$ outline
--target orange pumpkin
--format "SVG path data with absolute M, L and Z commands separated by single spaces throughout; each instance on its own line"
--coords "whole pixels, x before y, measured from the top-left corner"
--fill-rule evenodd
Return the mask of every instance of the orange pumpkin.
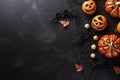
M 92 0 L 87 0 L 89 1 L 85 1 L 82 5 L 82 11 L 86 14 L 90 15 L 95 13 L 96 11 L 96 3 Z
M 120 18 L 120 0 L 106 0 L 105 7 L 106 12 L 108 13 L 113 17 Z
M 102 37 L 101 38 L 98 42 L 98 48 L 101 54 L 102 54 L 109 58 L 116 57 L 120 54 L 120 38 L 116 37 L 118 36 L 114 34 L 109 34 L 111 35 L 105 35 Z
M 120 34 L 120 21 L 117 25 L 117 30 Z
M 107 26 L 107 20 L 105 16 L 101 15 L 96 15 L 98 16 L 95 16 L 92 20 L 91 24 L 94 29 L 98 31 L 100 31 L 104 30 Z

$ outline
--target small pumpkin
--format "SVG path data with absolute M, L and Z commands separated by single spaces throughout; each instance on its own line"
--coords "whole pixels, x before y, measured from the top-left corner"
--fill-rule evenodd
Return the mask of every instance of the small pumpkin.
M 113 17 L 120 18 L 120 0 L 106 0 L 105 7 L 106 12 L 108 13 Z
M 93 0 L 90 0 L 83 2 L 82 7 L 82 11 L 86 14 L 90 15 L 95 13 L 96 11 L 96 4 Z
M 120 21 L 117 25 L 117 30 L 120 34 Z
M 95 16 L 92 20 L 91 24 L 94 29 L 98 31 L 100 31 L 104 30 L 107 26 L 107 20 L 105 16 L 101 15 L 96 15 L 98 16 Z
M 102 54 L 109 58 L 116 57 L 120 54 L 120 38 L 116 37 L 118 36 L 114 34 L 109 34 L 111 35 L 106 35 L 102 36 L 100 40 L 98 42 L 98 48 L 101 54 Z

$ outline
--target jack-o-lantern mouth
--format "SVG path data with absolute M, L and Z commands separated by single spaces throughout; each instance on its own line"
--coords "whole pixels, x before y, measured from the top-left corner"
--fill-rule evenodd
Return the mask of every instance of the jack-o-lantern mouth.
M 96 9 L 96 7 L 92 8 L 94 9 L 88 10 L 85 9 L 86 12 L 94 12 Z
M 102 30 L 104 25 L 103 23 L 101 26 L 94 27 L 97 25 L 93 24 L 92 23 L 92 27 L 93 27 L 98 30 Z

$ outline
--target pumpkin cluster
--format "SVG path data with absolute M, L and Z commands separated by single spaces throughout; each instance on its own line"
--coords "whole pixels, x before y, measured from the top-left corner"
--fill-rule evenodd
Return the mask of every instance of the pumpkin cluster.
M 109 34 L 111 35 L 105 35 L 101 37 L 101 38 L 98 42 L 98 48 L 101 54 L 102 54 L 109 58 L 118 57 L 118 56 L 120 53 L 120 38 L 116 37 L 118 36 L 114 34 Z
M 120 0 L 106 0 L 105 7 L 106 12 L 108 13 L 113 17 L 120 18 Z

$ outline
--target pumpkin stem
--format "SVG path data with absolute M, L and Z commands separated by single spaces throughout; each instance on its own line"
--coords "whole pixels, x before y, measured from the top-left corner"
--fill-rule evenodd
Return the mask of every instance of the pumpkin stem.
M 110 43 L 110 48 L 113 48 L 113 42 Z

